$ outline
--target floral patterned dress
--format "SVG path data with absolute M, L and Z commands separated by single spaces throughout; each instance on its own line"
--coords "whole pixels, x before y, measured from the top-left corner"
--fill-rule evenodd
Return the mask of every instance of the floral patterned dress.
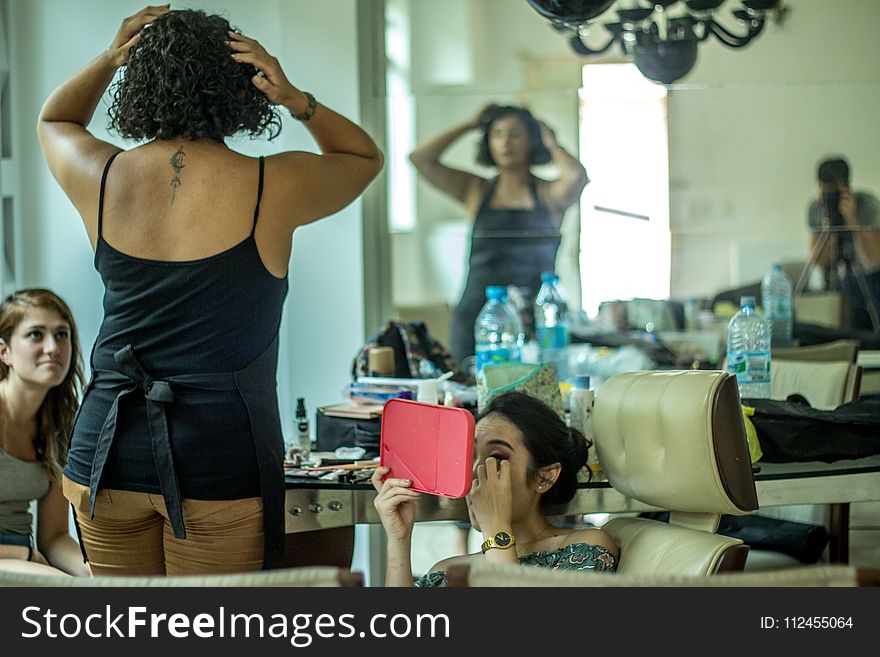
M 619 560 L 607 549 L 600 546 L 584 543 L 575 543 L 556 550 L 535 552 L 518 558 L 520 565 L 535 566 L 564 571 L 601 571 L 612 572 L 616 570 Z M 446 574 L 443 570 L 426 574 L 415 580 L 414 585 L 418 587 L 447 587 Z

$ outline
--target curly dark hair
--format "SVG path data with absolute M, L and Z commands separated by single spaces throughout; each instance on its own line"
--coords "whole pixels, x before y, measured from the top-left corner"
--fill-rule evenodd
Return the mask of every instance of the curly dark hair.
M 534 117 L 529 110 L 523 107 L 509 106 L 497 106 L 482 119 L 482 135 L 478 145 L 476 163 L 486 166 L 496 166 L 489 147 L 489 136 L 492 125 L 496 120 L 506 116 L 513 115 L 519 118 L 525 126 L 531 147 L 529 155 L 529 165 L 535 165 L 549 163 L 552 159 L 551 154 L 544 144 L 541 134 L 541 128 L 539 123 Z
M 537 480 L 539 468 L 556 463 L 561 465 L 560 473 L 554 485 L 540 498 L 541 509 L 568 503 L 576 493 L 578 472 L 586 466 L 591 480 L 592 472 L 587 465 L 589 446 L 593 445 L 579 430 L 569 428 L 556 412 L 543 402 L 522 392 L 512 391 L 493 397 L 484 411 L 478 416 L 477 421 L 494 414 L 500 415 L 517 427 L 522 434 L 524 444 L 531 457 L 527 473 L 528 479 Z
M 252 84 L 252 77 L 259 72 L 253 65 L 237 62 L 231 57 L 232 51 L 227 44 L 229 30 L 236 31 L 225 18 L 196 10 L 173 10 L 161 16 L 143 30 L 142 39 L 130 49 L 130 57 L 121 79 L 112 88 L 113 100 L 109 109 L 110 127 L 126 138 L 135 140 L 184 138 L 188 140 L 209 139 L 221 141 L 241 131 L 255 138 L 267 131 L 271 140 L 281 132 L 281 121 L 276 107 Z

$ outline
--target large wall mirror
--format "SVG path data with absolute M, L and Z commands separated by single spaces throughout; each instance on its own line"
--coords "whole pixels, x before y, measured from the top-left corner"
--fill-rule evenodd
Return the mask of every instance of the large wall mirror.
M 565 214 L 556 265 L 571 304 L 593 315 L 602 299 L 711 297 L 721 291 L 758 280 L 775 261 L 806 261 L 809 251 L 806 209 L 815 194 L 815 166 L 824 154 L 844 154 L 851 164 L 853 188 L 880 193 L 880 133 L 874 129 L 876 108 L 880 99 L 880 45 L 871 31 L 880 19 L 880 5 L 856 0 L 790 0 L 782 21 L 769 21 L 762 35 L 745 48 L 735 51 L 711 40 L 700 45 L 697 64 L 688 76 L 666 87 L 648 81 L 614 49 L 596 60 L 576 56 L 561 36 L 523 0 L 384 0 L 388 253 L 393 307 L 404 318 L 422 314 L 441 341 L 448 338 L 448 310 L 457 303 L 466 275 L 470 223 L 463 207 L 421 179 L 406 157 L 417 144 L 468 119 L 488 103 L 524 105 L 555 130 L 559 143 L 582 160 L 591 180 L 579 202 Z M 443 161 L 487 178 L 494 172 L 475 163 L 478 136 L 475 131 L 460 138 L 446 153 Z M 553 178 L 553 167 L 538 167 L 535 174 Z M 635 3 L 619 0 L 616 6 L 629 7 Z

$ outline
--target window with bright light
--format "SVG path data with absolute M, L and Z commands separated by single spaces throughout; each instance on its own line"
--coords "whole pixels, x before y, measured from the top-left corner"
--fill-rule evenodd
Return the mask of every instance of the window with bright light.
M 638 298 L 666 299 L 670 292 L 671 240 L 669 222 L 669 183 L 666 88 L 646 80 L 632 64 L 599 64 L 583 66 L 583 87 L 580 91 L 580 155 L 591 181 L 581 199 L 581 271 L 583 308 L 594 317 L 601 301 Z
M 386 32 L 387 150 L 386 164 L 387 171 L 389 231 L 405 231 L 415 229 L 415 175 L 407 157 L 415 145 L 414 105 L 411 90 L 411 71 L 410 16 L 408 0 L 389 0 L 386 4 Z

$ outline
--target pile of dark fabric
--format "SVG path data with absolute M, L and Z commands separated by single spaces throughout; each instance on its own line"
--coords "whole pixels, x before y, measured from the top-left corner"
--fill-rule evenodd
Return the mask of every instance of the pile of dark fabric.
M 762 399 L 744 399 L 743 404 L 755 408 L 755 413 L 750 419 L 755 427 L 763 454 L 760 462 L 779 463 L 820 461 L 831 462 L 846 459 L 858 459 L 880 454 L 880 399 L 861 399 L 842 405 L 830 412 L 811 408 L 804 398 L 794 394 L 785 401 Z M 762 549 L 785 553 L 806 564 L 818 562 L 829 540 L 828 532 L 824 526 L 775 519 L 752 515 L 742 516 L 722 515 L 717 534 L 740 539 L 752 549 Z M 668 521 L 669 512 L 641 513 L 641 517 L 664 521 Z
M 833 462 L 844 459 L 857 459 L 880 454 L 880 400 L 868 398 L 855 400 L 830 411 L 813 409 L 800 396 L 793 396 L 785 401 L 762 399 L 745 399 L 742 404 L 756 408 L 751 420 L 756 430 L 763 454 L 761 462 L 778 463 L 809 461 Z
M 806 564 L 816 563 L 820 558 L 829 540 L 829 534 L 824 526 L 788 521 L 752 515 L 744 516 L 725 515 L 721 516 L 717 534 L 742 540 L 752 550 L 768 550 L 784 553 Z M 668 523 L 669 512 L 645 512 L 639 516 Z

